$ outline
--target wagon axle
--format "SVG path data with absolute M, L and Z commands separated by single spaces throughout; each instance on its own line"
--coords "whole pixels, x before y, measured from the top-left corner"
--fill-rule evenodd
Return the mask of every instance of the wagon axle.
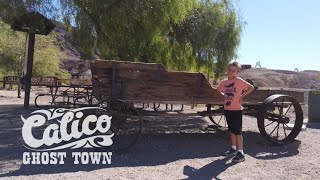
M 267 119 L 274 122 L 277 122 L 282 124 L 286 124 L 290 122 L 290 118 L 286 117 L 287 116 L 275 115 L 271 113 L 270 112 L 267 116 Z

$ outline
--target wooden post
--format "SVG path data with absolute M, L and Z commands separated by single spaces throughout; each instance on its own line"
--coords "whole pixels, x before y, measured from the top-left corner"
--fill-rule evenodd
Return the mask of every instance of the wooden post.
M 21 98 L 21 83 L 20 78 L 21 80 L 21 76 L 22 72 L 21 74 L 22 68 L 20 67 L 22 67 L 21 63 L 22 64 L 21 58 L 22 59 L 21 55 L 20 54 L 19 62 L 18 77 L 18 94 L 17 98 Z
M 114 95 L 115 91 L 115 87 L 116 75 L 116 64 L 114 63 L 112 63 L 112 78 L 111 93 L 111 98 L 114 98 L 115 94 Z
M 13 21 L 11 25 L 11 28 L 16 31 L 20 31 L 28 33 L 27 36 L 28 43 L 27 47 L 28 47 L 26 51 L 27 61 L 24 65 L 26 65 L 26 70 L 23 72 L 27 72 L 24 75 L 25 86 L 25 92 L 24 107 L 25 109 L 29 109 L 29 102 L 30 96 L 31 82 L 32 72 L 33 60 L 34 52 L 35 38 L 35 34 L 47 35 L 55 28 L 55 24 L 52 22 L 47 18 L 41 14 L 37 12 L 33 11 L 29 12 L 27 12 L 19 16 L 13 18 Z
M 31 32 L 31 33 L 28 34 L 28 43 L 27 60 L 27 69 L 25 77 L 25 90 L 24 107 L 25 109 L 29 109 L 29 102 L 30 96 L 31 82 L 32 72 L 33 60 L 34 52 L 35 38 L 35 34 Z

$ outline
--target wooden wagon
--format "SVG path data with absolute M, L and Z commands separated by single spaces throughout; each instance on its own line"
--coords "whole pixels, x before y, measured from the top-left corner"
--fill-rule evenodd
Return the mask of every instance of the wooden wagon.
M 166 114 L 166 112 L 158 110 L 159 104 L 169 104 L 192 105 L 202 104 L 206 105 L 204 111 L 186 114 L 180 112 L 175 115 L 200 116 L 208 116 L 214 125 L 221 126 L 221 122 L 214 117 L 223 115 L 223 95 L 210 85 L 206 78 L 202 73 L 180 72 L 167 71 L 162 64 L 146 63 L 141 63 L 118 61 L 96 60 L 91 62 L 93 94 L 100 104 L 106 106 L 113 114 L 113 124 L 114 132 L 121 134 L 131 132 L 130 137 L 134 138 L 125 147 L 129 147 L 133 145 L 140 136 L 142 127 L 141 116 L 146 115 L 161 115 Z M 257 117 L 258 127 L 262 136 L 274 143 L 281 144 L 292 142 L 301 130 L 303 123 L 303 112 L 301 106 L 304 102 L 304 91 L 300 90 L 259 88 L 244 99 L 243 110 L 244 115 Z M 141 103 L 154 105 L 154 111 L 148 111 L 141 108 L 137 108 L 136 105 Z M 130 118 L 135 115 L 141 118 Z

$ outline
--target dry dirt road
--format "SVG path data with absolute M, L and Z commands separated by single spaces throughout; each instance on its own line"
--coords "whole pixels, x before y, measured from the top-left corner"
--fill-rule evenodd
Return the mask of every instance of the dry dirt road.
M 273 146 L 260 136 L 255 119 L 245 116 L 244 121 L 244 135 L 246 162 L 235 164 L 221 154 L 229 147 L 228 138 L 228 132 L 224 129 L 205 130 L 209 119 L 192 117 L 182 118 L 146 118 L 144 134 L 140 141 L 130 152 L 123 154 L 113 153 L 111 165 L 75 165 L 71 164 L 59 165 L 22 165 L 22 153 L 28 151 L 23 145 L 23 141 L 21 133 L 22 122 L 19 116 L 29 114 L 22 110 L 22 100 L 15 100 L 16 96 L 4 91 L 0 91 L 0 179 L 96 179 L 200 179 L 278 179 L 320 179 L 320 158 L 319 154 L 320 124 L 308 124 L 308 128 L 300 133 L 293 143 L 283 146 Z

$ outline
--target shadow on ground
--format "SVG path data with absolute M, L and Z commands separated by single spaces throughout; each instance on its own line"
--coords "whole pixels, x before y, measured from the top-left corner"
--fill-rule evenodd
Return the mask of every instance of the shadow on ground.
M 196 180 L 200 179 L 205 180 L 207 179 L 210 180 L 214 178 L 214 179 L 218 179 L 217 176 L 221 173 L 228 169 L 231 166 L 235 164 L 236 163 L 230 162 L 228 164 L 228 161 L 232 158 L 228 157 L 224 157 L 224 158 L 216 160 L 211 163 L 206 165 L 203 167 L 199 169 L 196 169 L 188 165 L 184 167 L 183 174 L 189 177 L 185 179 L 192 180 Z
M 22 153 L 28 151 L 23 145 L 23 141 L 21 133 L 22 122 L 19 115 L 31 113 L 24 110 L 20 107 L 9 107 L 1 106 L 0 111 L 0 177 L 27 175 L 63 173 L 72 172 L 85 171 L 89 172 L 94 170 L 115 167 L 157 166 L 180 160 L 202 158 L 216 158 L 213 162 L 199 169 L 195 169 L 189 166 L 185 166 L 183 173 L 191 179 L 210 179 L 216 177 L 223 172 L 234 163 L 227 163 L 229 159 L 223 156 L 223 152 L 229 147 L 228 134 L 227 129 L 209 129 L 211 130 L 202 129 L 192 130 L 191 122 L 195 121 L 201 124 L 205 123 L 201 118 L 189 119 L 184 123 L 188 124 L 184 126 L 180 119 L 176 122 L 179 126 L 174 125 L 175 121 L 171 120 L 171 126 L 167 126 L 167 130 L 164 132 L 165 127 L 161 126 L 162 132 L 153 131 L 151 127 L 155 125 L 151 123 L 145 124 L 147 130 L 137 145 L 128 152 L 120 154 L 116 152 L 113 153 L 111 165 L 96 165 L 92 164 L 84 165 L 74 165 L 71 156 L 72 151 L 68 151 L 66 160 L 64 165 L 22 165 Z M 290 144 L 283 146 L 274 146 L 264 140 L 258 132 L 250 131 L 243 132 L 245 143 L 245 150 L 247 155 L 261 160 L 275 159 L 297 155 L 300 142 L 296 141 Z M 100 148 L 95 150 L 89 149 L 86 151 L 104 151 Z M 12 170 L 8 171 L 8 166 L 13 166 Z M 196 127 L 200 125 L 196 123 Z M 161 124 L 161 121 L 156 122 Z

